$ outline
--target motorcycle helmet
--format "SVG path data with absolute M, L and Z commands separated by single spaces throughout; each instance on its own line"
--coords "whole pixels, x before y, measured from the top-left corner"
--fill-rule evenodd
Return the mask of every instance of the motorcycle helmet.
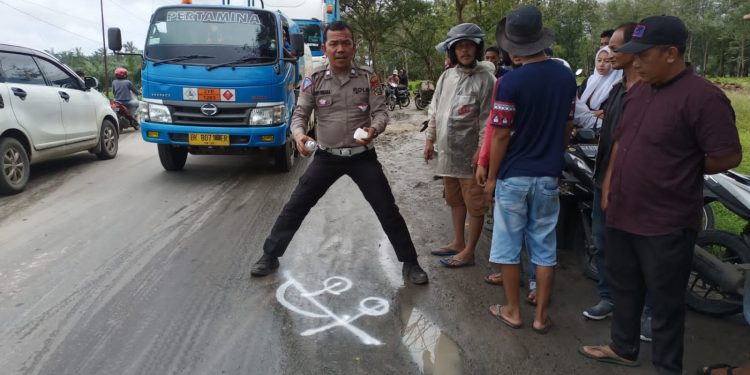
M 123 79 L 127 78 L 128 74 L 128 73 L 127 69 L 120 67 L 119 67 L 115 69 L 114 73 L 116 78 L 119 79 Z
M 455 53 L 455 43 L 461 40 L 469 40 L 473 42 L 477 45 L 477 50 L 475 59 L 479 62 L 483 60 L 485 46 L 484 39 L 485 35 L 482 31 L 480 27 L 472 23 L 464 23 L 455 26 L 449 30 L 444 46 L 447 51 L 452 64 L 458 64 L 458 59 Z

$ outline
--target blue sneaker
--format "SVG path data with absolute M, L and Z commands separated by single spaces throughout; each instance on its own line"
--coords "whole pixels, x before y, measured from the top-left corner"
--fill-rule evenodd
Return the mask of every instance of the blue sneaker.
M 583 316 L 589 319 L 596 320 L 602 320 L 612 315 L 613 308 L 613 304 L 609 301 L 601 300 L 595 305 L 583 311 Z
M 652 318 L 650 317 L 644 317 L 642 320 L 640 330 L 640 340 L 644 342 L 652 342 Z

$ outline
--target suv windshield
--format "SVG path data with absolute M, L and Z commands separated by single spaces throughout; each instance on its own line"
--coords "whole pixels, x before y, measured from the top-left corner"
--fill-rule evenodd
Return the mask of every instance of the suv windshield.
M 158 10 L 152 18 L 146 43 L 145 54 L 147 58 L 164 63 L 170 62 L 193 65 L 214 65 L 244 59 L 248 62 L 239 65 L 267 64 L 276 60 L 278 53 L 278 44 L 275 18 L 271 12 L 238 9 L 192 8 L 166 8 Z M 248 58 L 258 58 L 253 60 Z

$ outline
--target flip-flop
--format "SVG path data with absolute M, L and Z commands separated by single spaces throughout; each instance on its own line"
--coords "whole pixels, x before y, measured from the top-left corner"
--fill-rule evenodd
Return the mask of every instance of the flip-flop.
M 440 247 L 436 249 L 431 251 L 431 255 L 438 256 L 450 256 L 455 255 L 459 253 L 459 251 L 457 250 L 446 247 Z
M 547 334 L 550 330 L 552 328 L 553 322 L 552 324 L 552 319 L 548 317 L 546 325 L 542 328 L 537 328 L 532 325 L 532 329 L 537 333 L 543 335 Z
M 608 348 L 604 349 L 607 347 L 603 345 L 601 346 L 584 346 L 579 348 L 579 353 L 588 358 L 593 359 L 600 362 L 613 364 L 631 367 L 635 367 L 639 366 L 639 361 L 631 361 L 621 357 Z M 602 356 L 598 356 L 588 353 L 584 348 L 589 348 L 602 354 Z
M 733 370 L 737 368 L 737 367 L 726 364 L 710 364 L 712 365 L 702 367 L 697 370 L 697 374 L 700 375 L 711 375 L 712 371 L 715 370 L 726 368 L 726 373 L 727 375 L 731 375 L 733 374 Z
M 495 304 L 490 306 L 489 307 L 489 313 L 494 317 L 506 325 L 514 329 L 518 329 L 522 327 L 523 325 L 522 324 L 518 324 L 511 322 L 505 317 L 501 314 L 501 309 L 503 306 L 499 304 Z M 493 308 L 497 308 L 494 311 Z
M 440 263 L 444 266 L 448 268 L 457 268 L 469 266 L 474 266 L 475 264 L 474 260 L 468 261 L 463 260 L 453 257 L 455 256 L 447 256 L 440 259 Z
M 535 290 L 531 290 L 525 299 L 527 303 L 533 306 L 535 306 L 537 305 L 536 296 L 536 290 L 534 289 Z M 532 291 L 534 294 L 534 298 L 530 298 L 529 295 L 531 295 Z
M 493 273 L 489 275 L 488 275 L 484 278 L 484 282 L 488 284 L 502 286 L 503 284 L 502 274 L 500 273 Z

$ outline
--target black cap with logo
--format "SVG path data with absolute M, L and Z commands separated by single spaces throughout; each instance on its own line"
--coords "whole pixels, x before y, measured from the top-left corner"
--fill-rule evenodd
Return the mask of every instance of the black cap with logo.
M 635 28 L 630 42 L 621 47 L 617 52 L 626 53 L 639 53 L 655 46 L 663 45 L 670 46 L 685 46 L 688 38 L 688 31 L 683 21 L 676 17 L 672 16 L 654 16 L 643 19 Z

